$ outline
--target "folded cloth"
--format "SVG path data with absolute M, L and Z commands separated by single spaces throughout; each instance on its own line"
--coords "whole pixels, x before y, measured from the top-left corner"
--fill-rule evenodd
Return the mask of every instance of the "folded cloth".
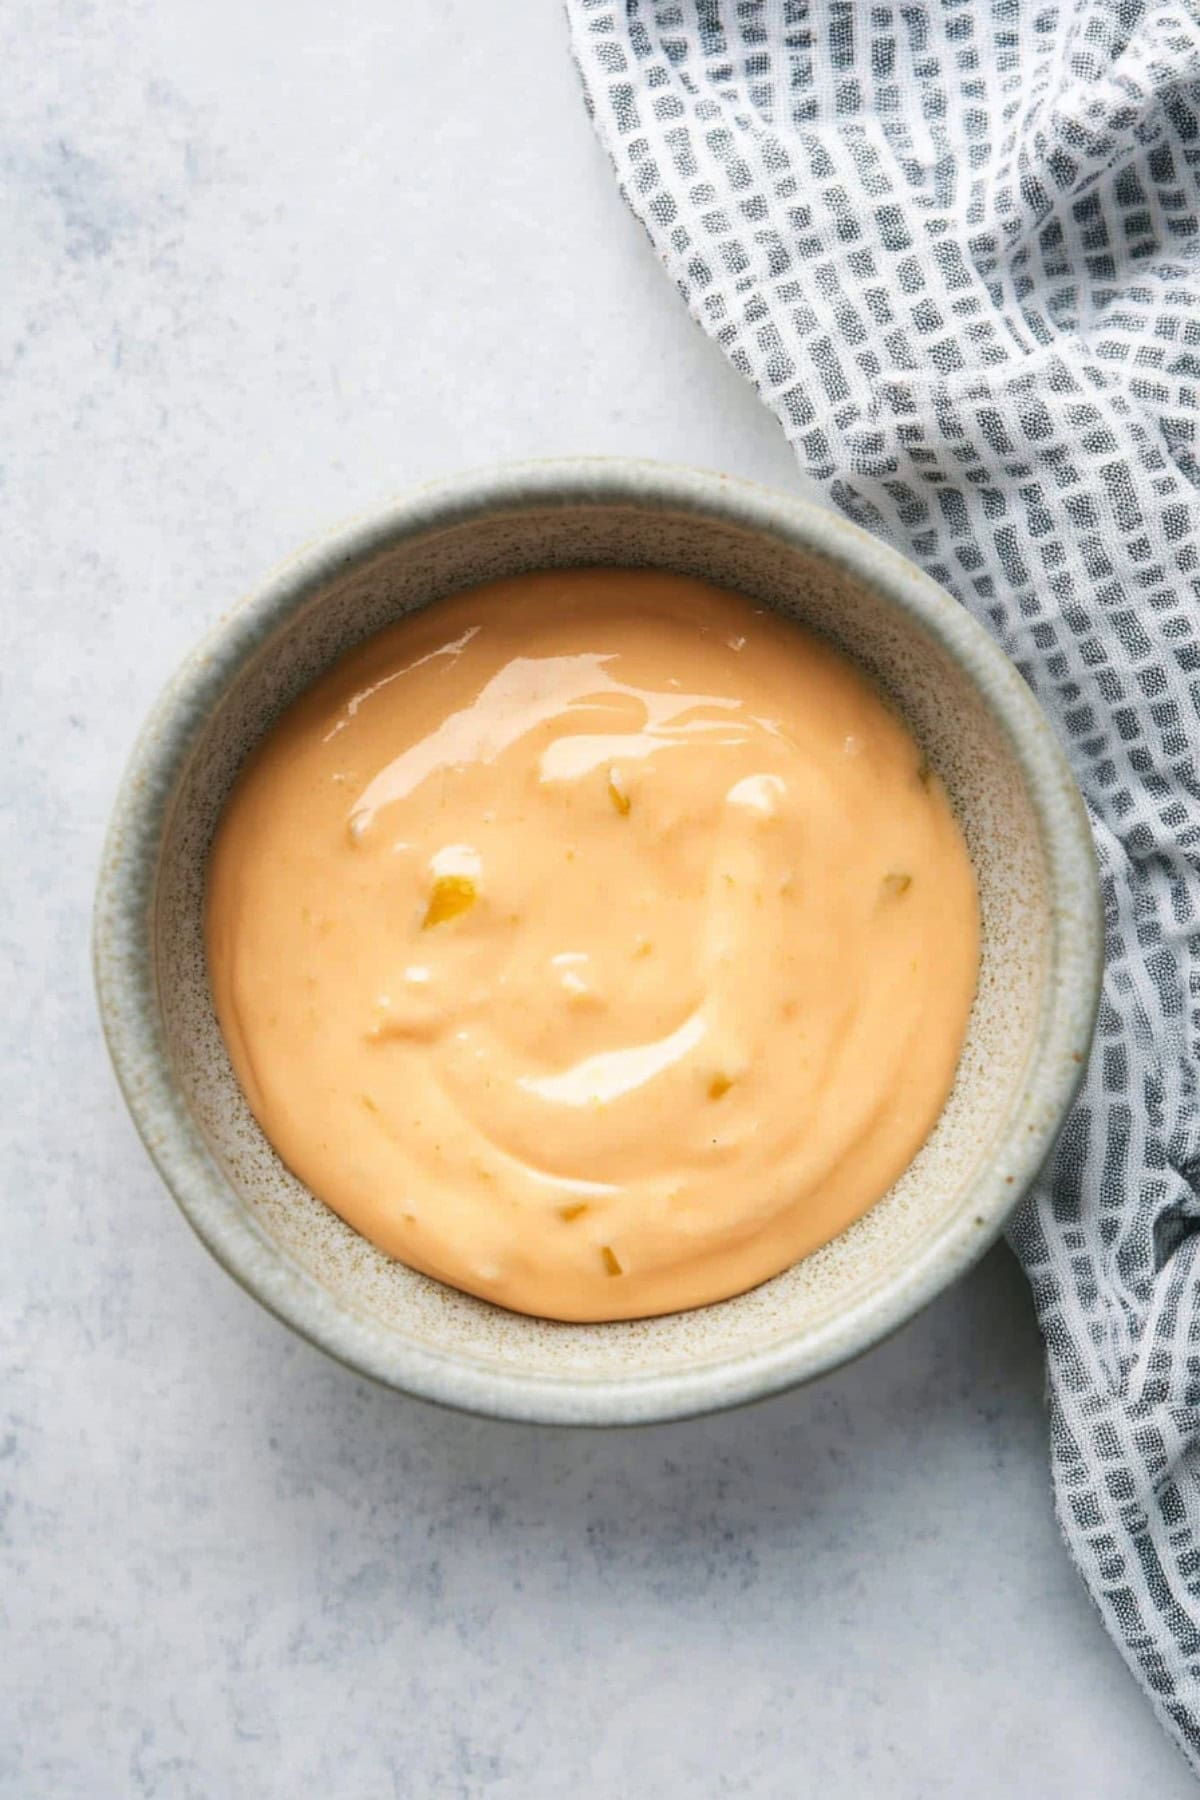
M 1017 664 L 1058 730 L 1089 806 L 1102 875 L 1108 946 L 1100 1025 L 1081 1098 L 1010 1237 L 1030 1279 L 1048 1354 L 1052 1462 L 1059 1519 L 1075 1559 L 1118 1644 L 1187 1754 L 1200 1769 L 1200 480 L 1200 17 L 1181 3 L 1122 0 L 568 0 L 569 23 L 588 105 L 626 196 L 695 316 L 776 412 L 804 470 L 847 515 L 906 551 L 973 611 Z

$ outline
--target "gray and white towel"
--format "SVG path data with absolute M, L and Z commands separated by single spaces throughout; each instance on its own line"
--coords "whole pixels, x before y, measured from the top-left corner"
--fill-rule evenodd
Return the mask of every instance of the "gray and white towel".
M 1044 1178 L 1011 1233 L 1030 1280 L 1047 1346 L 1054 1478 L 1061 1526 L 1111 1632 L 1196 1767 L 1200 1761 L 1200 426 L 1200 16 L 1179 0 L 567 0 L 573 45 L 595 124 L 627 197 L 696 318 L 774 409 L 805 471 L 848 516 L 905 550 L 977 615 L 1022 670 L 1067 746 L 1094 825 L 1107 917 L 1107 964 L 1099 1029 L 1084 1089 Z

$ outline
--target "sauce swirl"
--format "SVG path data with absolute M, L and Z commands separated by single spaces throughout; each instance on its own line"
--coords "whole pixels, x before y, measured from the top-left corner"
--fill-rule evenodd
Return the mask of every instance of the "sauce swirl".
M 386 1252 L 450 1284 L 516 1310 L 567 1321 L 615 1319 L 679 1310 L 743 1292 L 830 1240 L 883 1195 L 931 1131 L 953 1080 L 978 973 L 978 911 L 971 863 L 941 786 L 907 729 L 845 657 L 778 615 L 689 577 L 600 569 L 534 573 L 477 588 L 413 614 L 343 657 L 273 728 L 240 775 L 219 826 L 210 866 L 205 935 L 217 1015 L 249 1105 L 284 1161 L 317 1195 Z

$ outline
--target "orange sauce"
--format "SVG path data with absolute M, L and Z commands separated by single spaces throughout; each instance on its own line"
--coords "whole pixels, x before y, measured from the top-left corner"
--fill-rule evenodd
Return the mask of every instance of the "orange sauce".
M 511 1308 L 559 1320 L 601 1320 L 664 1313 L 722 1299 L 778 1273 L 840 1232 L 887 1191 L 933 1128 L 953 1079 L 978 973 L 978 908 L 970 860 L 942 788 L 907 729 L 852 664 L 826 643 L 741 597 L 679 575 L 602 569 L 530 574 L 477 588 L 411 616 L 346 655 L 274 726 L 240 777 L 219 826 L 211 862 L 205 929 L 215 1005 L 235 1069 L 257 1119 L 287 1165 L 325 1202 L 387 1253 L 452 1285 Z

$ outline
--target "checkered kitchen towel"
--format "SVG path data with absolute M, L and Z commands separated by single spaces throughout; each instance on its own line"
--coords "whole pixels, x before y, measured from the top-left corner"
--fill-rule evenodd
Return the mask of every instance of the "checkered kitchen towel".
M 1066 743 L 1091 814 L 1103 878 L 1108 940 L 1101 1023 L 1084 1090 L 1044 1179 L 1011 1234 L 1031 1282 L 1048 1349 L 1054 1479 L 1062 1527 L 1112 1633 L 1191 1759 L 1200 1768 L 1200 429 L 1200 14 L 1180 0 L 567 0 L 573 44 L 593 118 L 627 197 L 695 316 L 778 415 L 804 469 L 845 513 L 906 551 L 978 616 L 1021 669 Z

